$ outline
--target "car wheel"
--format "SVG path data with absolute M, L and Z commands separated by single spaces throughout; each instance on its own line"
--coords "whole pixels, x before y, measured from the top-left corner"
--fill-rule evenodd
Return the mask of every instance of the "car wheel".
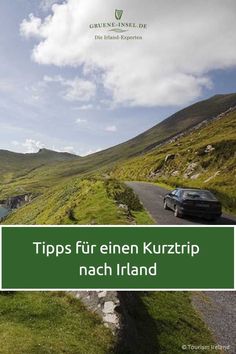
M 182 217 L 182 213 L 180 211 L 178 206 L 176 204 L 174 207 L 174 213 L 175 217 Z
M 164 202 L 163 206 L 165 210 L 169 210 L 169 206 L 168 208 L 167 201 L 165 199 Z

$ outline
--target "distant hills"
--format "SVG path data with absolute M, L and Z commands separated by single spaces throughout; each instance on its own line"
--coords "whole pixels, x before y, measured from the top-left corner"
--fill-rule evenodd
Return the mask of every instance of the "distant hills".
M 123 159 L 128 157 L 137 155 L 151 149 L 160 143 L 181 132 L 201 122 L 206 119 L 210 119 L 225 111 L 231 107 L 236 106 L 236 93 L 231 93 L 233 94 L 216 95 L 206 100 L 201 101 L 190 106 L 174 114 L 143 133 L 123 143 L 80 159 L 80 161 L 93 162 L 97 165 L 95 159 L 101 163 L 113 162 L 119 159 Z M 57 152 L 46 149 L 41 149 L 38 153 L 28 154 L 22 154 L 1 150 L 0 151 L 0 172 L 2 169 L 3 164 L 12 161 L 16 164 L 18 160 L 30 162 L 34 161 L 37 163 L 57 162 L 78 159 L 79 157 L 72 154 L 61 152 Z
M 38 163 L 44 163 L 50 161 L 64 161 L 74 159 L 79 157 L 79 156 L 65 152 L 59 152 L 51 150 L 45 148 L 41 148 L 37 153 L 18 153 L 0 149 L 0 158 L 1 163 L 5 163 L 4 162 L 8 163 L 12 161 L 16 162 L 20 160 L 22 162 L 32 162 L 34 161 Z
M 38 168 L 49 164 L 54 163 L 69 161 L 76 159 L 80 157 L 66 152 L 58 152 L 46 149 L 41 149 L 36 153 L 18 153 L 5 150 L 0 150 L 0 182 L 11 180 L 12 178 L 16 178 Z
M 66 152 L 59 152 L 51 150 L 45 148 L 41 148 L 37 153 L 33 154 L 27 154 L 30 155 L 37 159 L 45 159 L 45 161 L 63 161 L 75 159 L 79 158 L 79 156 L 77 155 Z
M 88 174 L 101 173 L 101 170 L 108 171 L 116 165 L 124 162 L 129 159 L 144 155 L 177 135 L 187 131 L 191 128 L 196 126 L 200 123 L 213 118 L 226 111 L 232 107 L 236 106 L 236 93 L 231 94 L 217 95 L 208 99 L 194 104 L 174 114 L 156 125 L 152 128 L 128 141 L 105 150 L 90 155 L 85 157 L 80 157 L 71 154 L 56 152 L 44 149 L 35 154 L 21 154 L 13 153 L 8 151 L 0 150 L 0 191 L 0 195 L 6 196 L 25 191 L 39 191 L 60 182 L 64 179 L 68 179 L 74 176 L 87 176 Z

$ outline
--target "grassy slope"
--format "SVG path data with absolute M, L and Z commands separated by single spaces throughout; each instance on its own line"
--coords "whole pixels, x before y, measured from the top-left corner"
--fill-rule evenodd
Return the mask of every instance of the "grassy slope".
M 209 99 L 196 103 L 176 113 L 145 132 L 126 142 L 89 156 L 83 159 L 86 164 L 91 164 L 95 165 L 95 157 L 96 159 L 96 163 L 102 163 L 102 165 L 112 163 L 117 160 L 125 159 L 131 156 L 137 155 L 170 137 L 206 119 L 214 117 L 231 107 L 236 105 L 236 94 L 229 94 L 227 95 L 218 95 L 214 96 Z
M 95 161 L 102 165 L 107 165 L 108 163 L 112 163 L 118 160 L 123 160 L 136 155 L 140 154 L 172 136 L 180 132 L 201 122 L 206 119 L 214 117 L 230 108 L 231 107 L 236 106 L 236 93 L 232 94 L 214 96 L 209 99 L 196 103 L 174 114 L 160 123 L 159 123 L 150 129 L 130 140 L 126 142 L 89 156 L 80 161 L 83 167 L 83 160 L 88 165 L 92 164 L 95 165 Z
M 16 180 L 1 187 L 0 197 L 24 191 L 45 192 L 31 204 L 21 208 L 7 218 L 6 223 L 13 224 L 85 224 L 115 224 L 144 223 L 152 223 L 144 211 L 130 209 L 132 217 L 123 210 L 116 205 L 123 200 L 118 199 L 122 192 L 118 194 L 103 181 L 71 179 L 74 175 L 86 173 L 119 160 L 135 155 L 189 126 L 219 113 L 236 104 L 235 96 L 219 96 L 209 101 L 194 106 L 175 115 L 166 123 L 164 122 L 136 138 L 126 143 L 105 151 L 77 161 L 63 162 L 25 172 Z M 3 354 L 12 353 L 16 350 L 26 353 L 53 353 L 65 352 L 70 353 L 107 353 L 112 339 L 104 328 L 99 329 L 95 318 L 85 311 L 78 301 L 69 306 L 67 300 L 61 297 L 50 298 L 50 293 L 18 293 L 19 299 L 4 300 L 6 297 L 0 296 L 0 306 L 1 346 Z M 203 323 L 192 309 L 189 294 L 181 292 L 177 293 L 164 292 L 142 295 L 143 309 L 136 308 L 134 316 L 141 340 L 140 345 L 143 354 L 151 348 L 153 353 L 180 353 L 179 346 L 184 343 L 203 344 L 213 343 L 213 339 Z M 174 184 L 183 183 L 184 163 L 190 163 L 195 157 L 194 148 L 201 148 L 205 138 L 205 145 L 221 143 L 215 152 L 227 152 L 220 161 L 218 153 L 213 160 L 213 154 L 202 158 L 209 167 L 208 176 L 218 168 L 228 168 L 217 177 L 219 188 L 227 188 L 223 194 L 224 198 L 232 187 L 232 175 L 230 171 L 236 166 L 231 158 L 232 146 L 231 144 L 235 137 L 232 133 L 235 128 L 234 120 L 228 122 L 228 126 L 218 127 L 214 132 L 210 129 L 197 139 L 193 134 L 193 140 L 188 141 L 189 137 L 184 137 L 180 146 L 170 145 L 153 151 L 145 156 L 130 160 L 116 169 L 114 174 L 122 178 L 148 180 L 150 172 L 157 169 L 163 169 L 162 181 Z M 163 166 L 163 158 L 174 151 L 177 157 L 167 165 Z M 177 178 L 170 177 L 171 173 L 178 168 L 182 174 Z M 194 181 L 187 179 L 184 183 L 202 183 L 200 178 Z M 39 343 L 45 347 L 41 350 L 32 343 Z M 222 131 L 226 138 L 226 145 L 222 144 Z M 57 312 L 64 315 L 57 318 Z M 177 131 L 173 126 L 176 121 Z M 53 189 L 48 189 L 55 184 L 57 184 Z M 226 167 L 226 157 L 229 161 Z M 39 310 L 44 305 L 44 311 Z M 9 183 L 12 176 L 8 176 Z M 58 184 L 63 180 L 63 184 Z
M 150 218 L 134 195 L 133 191 L 124 185 L 114 181 L 108 181 L 92 179 L 83 180 L 75 178 L 69 182 L 61 184 L 49 190 L 44 194 L 38 197 L 31 203 L 20 208 L 8 216 L 4 223 L 7 224 L 48 224 L 52 225 L 63 224 L 106 224 L 110 225 L 121 224 L 143 223 L 152 224 L 152 219 Z M 127 211 L 119 207 L 119 204 L 127 204 L 130 210 Z M 126 197 L 130 196 L 129 201 Z
M 28 354 L 60 354 L 64 353 L 71 354 L 104 354 L 113 353 L 114 338 L 109 330 L 103 326 L 99 318 L 85 309 L 79 301 L 63 293 L 49 292 L 19 292 L 8 295 L 0 294 L 0 354 L 17 354 L 21 353 Z M 136 339 L 135 343 L 131 343 L 119 346 L 116 352 L 120 354 L 146 354 L 150 353 L 157 354 L 182 353 L 181 347 L 183 344 L 206 345 L 214 344 L 214 339 L 202 321 L 191 306 L 191 292 L 150 292 L 148 293 L 137 293 L 138 301 L 132 301 L 128 309 L 130 318 L 134 321 Z M 201 350 L 197 353 L 213 354 L 220 353 L 216 351 Z
M 0 150 L 0 183 L 8 183 L 17 178 L 21 178 L 21 177 L 42 166 L 48 165 L 52 165 L 59 162 L 77 160 L 80 158 L 77 156 L 72 154 L 52 151 L 46 149 L 42 149 L 37 153 L 30 153 L 26 154 L 16 153 L 4 150 Z
M 183 352 L 182 347 L 183 344 L 204 345 L 209 345 L 214 344 L 214 339 L 207 328 L 193 308 L 191 302 L 191 292 L 157 292 L 144 295 L 141 296 L 145 311 L 152 320 L 152 325 L 144 322 L 142 318 L 146 316 L 141 312 L 136 314 L 141 318 L 139 324 L 143 327 L 142 331 L 148 335 L 149 333 L 149 338 L 155 338 L 156 342 L 156 353 L 163 354 L 169 353 L 176 354 Z M 219 353 L 219 351 L 213 350 L 203 350 L 199 349 L 198 353 L 212 354 Z M 154 349 L 149 352 L 155 352 Z M 184 352 L 190 352 L 189 350 Z
M 4 175 L 4 184 L 0 185 L 0 199 L 9 195 L 21 193 L 26 191 L 33 192 L 37 190 L 43 191 L 47 187 L 51 186 L 60 181 L 66 179 L 76 176 L 94 172 L 98 169 L 104 168 L 117 162 L 125 160 L 130 157 L 139 155 L 176 134 L 204 120 L 215 116 L 231 107 L 236 105 L 236 94 L 230 94 L 226 95 L 218 95 L 204 101 L 199 102 L 180 111 L 170 117 L 147 131 L 132 139 L 116 146 L 89 156 L 69 161 L 54 163 L 34 169 L 25 170 L 20 167 L 19 173 Z M 0 155 L 0 172 L 4 168 L 5 164 L 2 160 Z M 15 163 L 17 170 L 20 165 Z
M 62 293 L 48 292 L 19 292 L 8 295 L 0 294 L 0 353 L 5 354 L 60 354 L 66 353 L 69 354 L 103 354 L 108 353 L 113 341 L 113 337 L 110 331 L 101 323 L 100 319 L 85 309 L 78 300 Z
M 206 126 L 192 132 L 174 142 L 155 149 L 151 152 L 143 156 L 128 160 L 124 163 L 116 166 L 113 171 L 113 175 L 117 178 L 128 180 L 137 180 L 161 182 L 174 186 L 183 186 L 200 187 L 209 189 L 216 193 L 223 203 L 225 208 L 231 212 L 236 212 L 236 192 L 235 188 L 236 182 L 236 113 L 235 111 L 220 119 L 213 121 Z M 188 178 L 184 176 L 189 167 L 192 163 L 196 164 Z M 212 145 L 214 150 L 208 153 L 204 153 L 207 145 Z M 173 154 L 175 158 L 165 162 L 165 159 L 168 154 Z M 154 172 L 156 176 L 151 175 Z
M 112 341 L 111 334 L 106 329 L 101 327 L 100 322 L 85 310 L 78 300 L 69 300 L 65 296 L 53 293 L 19 293 L 9 296 L 0 296 L 0 336 L 2 353 L 39 353 L 82 353 L 96 353 L 108 354 Z M 17 223 L 42 223 L 46 224 L 91 223 L 126 224 L 134 221 L 138 222 L 137 216 L 146 223 L 152 223 L 143 210 L 138 200 L 130 189 L 115 180 L 83 180 L 75 179 L 66 185 L 59 185 L 27 206 L 21 208 L 10 216 L 5 222 L 12 224 Z M 131 308 L 130 315 L 133 319 L 138 337 L 135 350 L 130 352 L 130 348 L 121 347 L 116 353 L 159 353 L 179 353 L 182 344 L 189 343 L 197 345 L 213 344 L 214 340 L 202 321 L 191 306 L 190 293 L 182 292 L 159 292 L 142 294 L 138 305 Z M 133 218 L 122 209 L 117 208 L 118 203 L 124 203 L 128 206 Z

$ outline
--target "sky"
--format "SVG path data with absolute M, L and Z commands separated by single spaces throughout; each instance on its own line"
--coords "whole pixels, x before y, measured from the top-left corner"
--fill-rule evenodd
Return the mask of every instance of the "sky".
M 0 9 L 0 149 L 27 153 L 36 152 L 41 148 L 46 148 L 74 153 L 82 156 L 98 151 L 125 141 L 148 129 L 175 112 L 193 103 L 220 93 L 236 92 L 236 0 L 226 0 L 126 0 L 1 0 Z M 124 10 L 120 21 L 128 23 L 146 24 L 147 28 L 130 28 L 125 32 L 118 34 L 106 28 L 93 28 L 91 24 L 115 22 L 115 9 Z M 143 39 L 116 39 L 100 40 L 94 38 L 97 36 L 136 36 Z

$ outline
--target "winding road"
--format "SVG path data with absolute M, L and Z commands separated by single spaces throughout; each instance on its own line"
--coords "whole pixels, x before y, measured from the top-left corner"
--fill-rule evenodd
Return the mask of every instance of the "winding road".
M 230 347 L 227 351 L 227 353 L 232 354 L 236 353 L 235 331 L 236 319 L 236 292 L 212 291 L 213 292 L 206 291 L 204 292 L 195 292 L 192 299 L 193 305 L 213 334 L 217 344 L 224 345 L 230 345 Z M 198 224 L 236 225 L 236 218 L 223 214 L 221 218 L 215 222 L 211 222 L 196 218 L 176 218 L 171 210 L 164 210 L 163 205 L 163 197 L 169 191 L 166 189 L 150 183 L 142 182 L 126 182 L 127 185 L 132 188 L 142 202 L 145 208 L 149 213 L 157 224 L 162 225 L 200 225 Z
M 236 218 L 225 214 L 223 214 L 221 218 L 215 222 L 208 221 L 198 218 L 187 217 L 183 218 L 176 218 L 171 210 L 164 210 L 163 205 L 163 199 L 164 195 L 169 191 L 164 188 L 151 183 L 145 182 L 126 182 L 127 185 L 132 188 L 139 198 L 143 204 L 145 208 L 149 213 L 157 224 L 162 225 L 197 225 L 201 224 L 214 225 L 236 225 Z

